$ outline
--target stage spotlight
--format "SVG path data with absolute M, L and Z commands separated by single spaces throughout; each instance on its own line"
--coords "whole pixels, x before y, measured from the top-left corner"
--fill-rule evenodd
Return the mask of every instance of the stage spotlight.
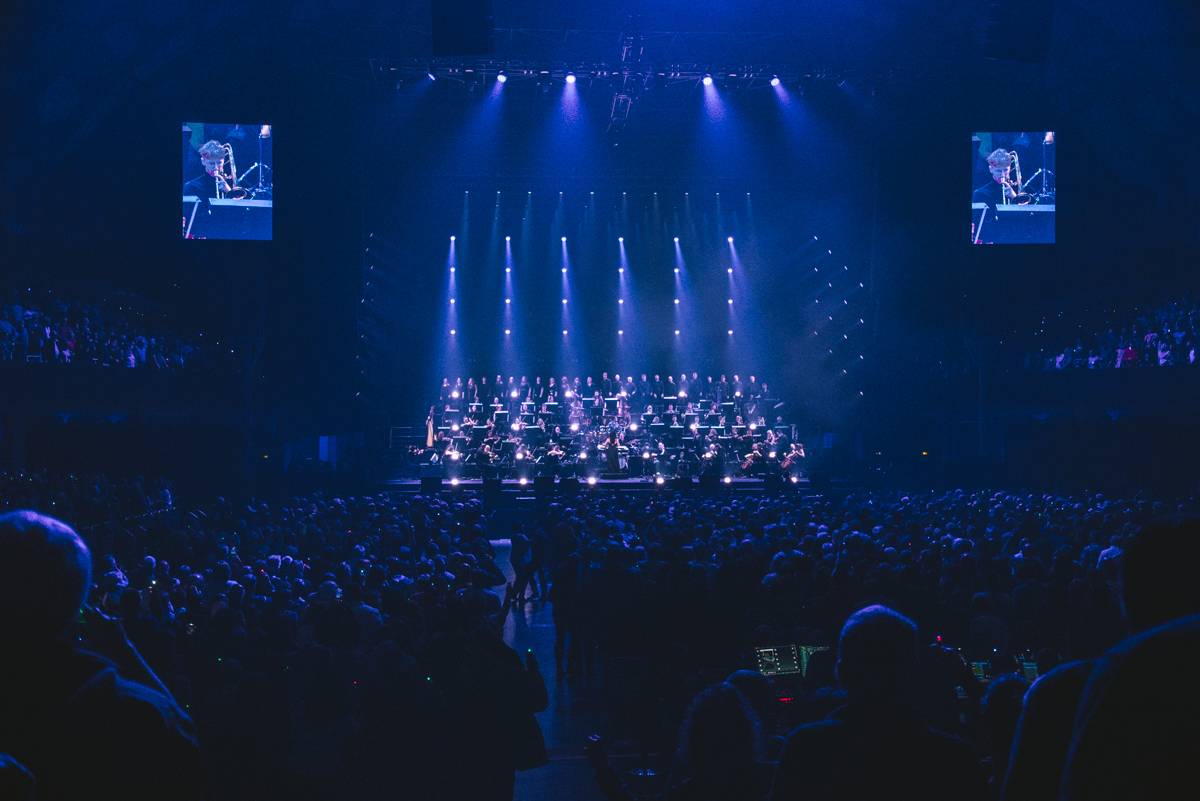
M 748 427 L 750 431 L 755 431 L 757 428 L 757 424 L 755 423 L 750 423 Z
M 427 76 L 430 81 L 436 81 L 436 76 L 431 72 L 427 72 Z
M 505 300 L 505 304 L 508 305 L 511 303 L 511 299 L 510 298 L 506 298 Z
M 771 87 L 776 87 L 780 86 L 781 82 L 778 76 L 776 76 L 771 78 L 770 83 Z
M 522 451 L 518 451 L 515 455 L 515 459 L 519 461 L 525 460 L 524 459 L 524 452 Z
M 731 305 L 733 304 L 733 300 L 734 299 L 730 298 L 728 299 L 727 300 L 727 304 Z
M 622 299 L 619 299 L 618 302 L 619 305 L 623 305 L 624 301 L 623 297 Z
M 594 486 L 597 482 L 596 476 L 589 476 L 587 479 L 587 484 L 590 486 Z
M 452 431 L 457 432 L 460 430 L 460 426 L 457 422 L 451 426 Z M 455 393 L 455 396 L 457 396 L 457 393 Z
M 564 392 L 564 397 L 569 399 L 573 397 L 574 395 L 573 391 L 569 390 L 568 390 Z
M 799 477 L 793 474 L 790 478 L 791 483 L 795 484 L 799 483 Z
M 562 330 L 562 335 L 565 336 L 568 334 L 567 328 Z
M 450 241 L 453 242 L 457 241 L 456 240 L 456 236 L 452 235 L 450 237 Z
M 506 274 L 510 274 L 511 273 L 511 269 L 510 267 L 506 267 L 505 270 Z
M 731 476 L 726 475 L 723 479 L 723 483 L 727 484 L 727 485 L 732 483 L 732 479 Z
M 707 74 L 702 78 L 702 82 L 704 86 L 712 86 L 713 82 L 712 76 Z
M 777 451 L 770 451 L 768 454 L 768 458 L 773 459 L 777 458 Z
M 624 237 L 619 235 L 618 240 L 619 243 L 623 243 L 624 241 Z
M 680 241 L 678 236 L 675 236 L 673 239 L 674 242 L 677 243 Z
M 519 486 L 526 486 L 528 482 L 527 478 L 523 476 L 518 479 Z
M 587 460 L 588 456 L 586 451 L 580 451 L 578 456 L 578 460 L 583 461 Z
M 510 393 L 510 397 L 514 399 L 518 397 L 518 391 L 514 389 Z M 506 331 L 507 333 L 507 328 Z
M 562 236 L 561 238 L 561 242 L 565 243 L 567 241 L 567 237 L 566 236 Z
M 727 242 L 730 244 L 732 244 L 734 240 L 735 239 L 731 236 L 728 236 L 727 238 Z
M 657 475 L 655 478 L 656 485 L 663 485 L 665 482 L 665 478 L 661 475 Z
M 566 84 L 574 84 L 576 81 L 576 76 L 572 73 L 568 73 L 565 78 Z
M 674 302 L 675 305 L 678 305 L 680 302 L 679 298 L 675 298 L 673 302 Z
M 679 336 L 680 335 L 680 331 L 681 330 L 677 329 L 674 332 L 675 336 Z
M 507 235 L 505 237 L 505 241 L 508 242 L 512 241 L 511 240 L 511 236 Z
M 517 422 L 510 423 L 510 429 L 514 431 L 519 431 L 521 425 Z M 513 393 L 514 398 L 516 393 Z
M 570 431 L 574 432 L 578 432 L 580 427 L 578 423 L 571 423 L 570 426 Z
M 450 333 L 452 336 L 457 334 L 456 329 L 450 329 Z
M 460 453 L 456 451 L 450 453 L 450 457 L 451 461 L 459 461 L 460 457 Z
M 694 431 L 698 431 L 698 427 L 699 427 L 697 423 L 693 422 L 689 427 L 691 431 L 696 432 Z
M 460 482 L 458 478 L 451 478 L 449 482 L 451 486 L 458 486 Z
M 504 72 L 500 72 L 497 76 L 497 81 L 502 84 L 506 82 L 508 78 Z
M 460 397 L 460 395 L 459 391 L 455 390 L 451 392 L 451 398 L 456 399 Z
M 635 433 L 638 429 L 638 424 L 635 422 L 631 422 L 629 426 L 629 430 L 631 431 L 635 431 Z
M 619 329 L 617 334 L 623 336 L 624 331 L 622 330 L 624 329 Z
M 675 269 L 674 267 L 674 272 L 677 276 L 680 272 L 680 269 L 677 267 Z
M 733 272 L 733 268 L 731 267 L 729 268 L 727 268 L 727 273 L 731 275 Z
M 737 399 L 742 397 L 742 393 L 739 389 L 738 391 L 735 391 L 734 395 Z
M 624 273 L 624 268 L 622 267 L 620 267 L 618 271 L 620 275 Z
M 560 302 L 564 305 L 566 305 L 568 301 L 566 300 L 568 299 L 564 298 Z
M 566 274 L 567 272 L 567 268 L 562 266 L 561 271 L 562 274 Z
M 649 460 L 651 455 L 649 451 L 643 451 L 642 456 L 643 460 Z
M 728 329 L 727 331 L 727 335 L 731 336 L 733 335 L 733 331 L 732 329 Z
M 454 305 L 456 303 L 456 299 L 452 298 L 449 301 L 451 305 Z

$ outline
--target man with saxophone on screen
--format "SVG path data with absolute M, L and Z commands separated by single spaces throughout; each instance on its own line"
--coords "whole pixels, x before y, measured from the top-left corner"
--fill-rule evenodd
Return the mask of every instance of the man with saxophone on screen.
M 233 158 L 231 146 L 214 140 L 207 140 L 196 151 L 205 174 L 184 183 L 184 193 L 206 198 L 222 198 L 239 199 L 245 197 L 245 190 L 237 185 L 236 167 Z
M 1017 157 L 1016 153 L 998 147 L 985 157 L 992 180 L 987 184 L 973 191 L 972 201 L 976 203 L 986 203 L 989 207 L 993 207 L 1028 201 L 1021 185 L 1019 174 L 1014 177 L 1013 172 Z

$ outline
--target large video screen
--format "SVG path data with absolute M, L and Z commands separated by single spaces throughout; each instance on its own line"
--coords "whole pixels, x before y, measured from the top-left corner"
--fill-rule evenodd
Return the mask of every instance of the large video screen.
M 1056 150 L 1056 134 L 1052 131 L 1028 132 L 975 132 L 971 138 L 972 165 L 971 186 L 971 241 L 975 244 L 1050 244 L 1055 242 L 1056 186 L 1054 169 Z
M 272 152 L 273 127 L 267 123 L 233 124 L 187 122 L 182 125 L 182 236 L 187 239 L 219 239 L 272 240 L 273 186 Z

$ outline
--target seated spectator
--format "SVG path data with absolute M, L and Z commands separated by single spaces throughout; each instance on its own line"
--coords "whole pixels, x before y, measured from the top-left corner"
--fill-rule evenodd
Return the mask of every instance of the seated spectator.
M 732 683 L 726 681 L 703 690 L 689 703 L 680 731 L 675 766 L 663 801 L 725 801 L 730 798 L 751 801 L 766 798 L 770 787 L 770 763 L 761 762 L 761 722 L 748 700 Z M 631 801 L 635 798 L 623 784 L 608 762 L 600 739 L 593 736 L 588 752 L 601 790 L 609 801 Z
M 0 751 L 11 755 L 35 776 L 40 798 L 190 799 L 200 797 L 201 776 L 197 746 L 190 721 L 167 693 L 121 675 L 128 668 L 156 681 L 119 628 L 91 612 L 86 602 L 91 581 L 91 554 L 76 533 L 62 522 L 26 510 L 0 515 L 0 614 L 4 615 L 6 656 L 0 671 Z M 103 648 L 122 665 L 88 650 L 74 641 L 75 625 L 83 609 L 86 644 Z
M 741 692 L 732 684 L 725 682 L 702 692 L 694 699 L 686 712 L 679 740 L 679 775 L 675 776 L 665 798 L 669 801 L 718 801 L 722 799 L 740 798 L 749 801 L 765 798 L 770 786 L 770 773 L 759 759 L 761 744 L 761 726 L 759 718 Z
M 988 771 L 987 780 L 993 797 L 998 797 L 1007 771 L 1012 742 L 1022 707 L 1022 700 L 1029 686 L 1028 682 L 1017 674 L 1010 673 L 998 677 L 991 682 L 981 702 L 981 715 L 988 753 Z
M 1200 558 L 1200 519 L 1180 517 L 1149 526 L 1127 545 L 1121 558 L 1120 579 L 1122 608 L 1127 625 L 1132 631 L 1143 631 L 1184 615 L 1200 612 L 1200 589 L 1192 574 Z M 1063 770 L 1080 699 L 1093 671 L 1095 661 L 1087 659 L 1067 663 L 1039 678 L 1026 695 L 1014 739 L 1008 774 L 1005 781 L 1004 799 L 1058 799 Z
M 914 622 L 884 606 L 869 606 L 851 615 L 843 627 L 838 644 L 837 676 L 847 694 L 847 704 L 824 721 L 799 726 L 789 735 L 781 757 L 771 797 L 775 801 L 822 799 L 934 798 L 955 799 L 980 798 L 984 792 L 973 754 L 964 742 L 930 728 L 913 709 L 911 697 L 917 663 L 917 631 Z
M 1133 637 L 1106 653 L 1095 665 L 1079 704 L 1072 741 L 1065 765 L 1060 798 L 1064 801 L 1127 801 L 1131 799 L 1166 799 L 1186 797 L 1195 794 L 1197 757 L 1200 753 L 1200 688 L 1188 673 L 1200 657 L 1200 614 L 1176 620 Z
M 0 798 L 16 801 L 34 801 L 36 784 L 34 777 L 24 766 L 6 754 L 0 754 Z

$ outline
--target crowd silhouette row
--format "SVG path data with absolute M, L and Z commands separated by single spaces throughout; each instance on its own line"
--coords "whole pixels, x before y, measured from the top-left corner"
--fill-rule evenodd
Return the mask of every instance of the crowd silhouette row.
M 0 362 L 55 364 L 79 364 L 119 368 L 177 369 L 192 366 L 205 357 L 211 358 L 222 350 L 216 340 L 203 345 L 203 335 L 184 335 L 170 323 L 169 315 L 153 312 L 150 305 L 131 295 L 109 297 L 102 301 L 90 302 L 71 295 L 41 290 L 10 290 L 0 297 Z
M 1195 365 L 1197 357 L 1197 345 L 1200 341 L 1200 303 L 1193 300 L 1175 300 L 1137 314 L 1123 324 L 1114 324 L 1090 334 L 1076 338 L 1074 342 L 1050 352 L 1043 351 L 1037 358 L 1045 369 L 1055 370 L 1076 369 L 1127 369 L 1137 367 L 1165 367 Z
M 557 634 L 553 666 L 561 681 L 603 688 L 612 700 L 603 729 L 588 747 L 600 789 L 613 800 L 650 797 L 606 752 L 614 741 L 657 755 L 669 779 L 654 796 L 675 799 L 910 798 L 1157 798 L 1192 769 L 1197 691 L 1187 677 L 1200 637 L 1200 588 L 1192 577 L 1200 552 L 1193 502 L 1001 492 L 859 493 L 820 497 L 592 494 L 550 502 L 517 517 L 493 515 L 474 496 L 310 495 L 278 502 L 228 498 L 182 503 L 163 481 L 14 473 L 0 476 L 0 509 L 25 509 L 0 516 L 0 590 L 12 656 L 0 667 L 0 781 L 6 798 L 512 798 L 515 771 L 541 766 L 548 758 L 535 715 L 548 705 L 546 685 L 534 654 L 517 655 L 501 638 L 509 610 L 549 603 Z M 750 670 L 756 646 L 819 644 L 803 675 L 769 678 Z M 508 560 L 497 560 L 496 541 L 511 542 Z

